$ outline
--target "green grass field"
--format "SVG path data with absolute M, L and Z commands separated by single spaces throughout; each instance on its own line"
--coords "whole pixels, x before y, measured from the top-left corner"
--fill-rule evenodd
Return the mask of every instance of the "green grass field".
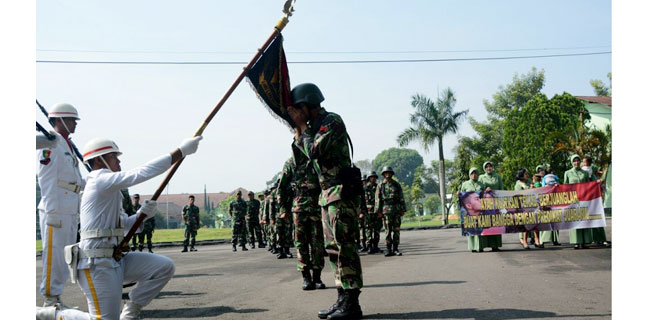
M 197 234 L 196 240 L 199 241 L 205 240 L 224 239 L 230 239 L 232 236 L 232 232 L 230 228 L 222 228 L 218 229 L 212 228 L 200 228 Z M 184 229 L 158 229 L 154 231 L 152 240 L 154 243 L 159 242 L 184 241 Z M 42 240 L 36 240 L 36 250 L 42 250 Z

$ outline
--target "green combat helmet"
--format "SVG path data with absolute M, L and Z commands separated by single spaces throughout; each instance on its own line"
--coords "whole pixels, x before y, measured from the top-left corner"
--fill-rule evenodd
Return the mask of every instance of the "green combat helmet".
M 300 103 L 306 103 L 309 105 L 317 105 L 324 101 L 325 99 L 320 90 L 315 84 L 309 83 L 304 83 L 294 87 L 291 91 L 292 98 L 294 106 Z
M 378 178 L 378 176 L 376 172 L 375 171 L 371 171 L 370 174 L 369 176 L 368 174 L 368 178 L 375 176 L 373 177 Z
M 394 172 L 392 168 L 393 167 L 388 166 L 384 166 L 381 173 L 382 175 L 387 172 L 391 172 L 394 176 Z

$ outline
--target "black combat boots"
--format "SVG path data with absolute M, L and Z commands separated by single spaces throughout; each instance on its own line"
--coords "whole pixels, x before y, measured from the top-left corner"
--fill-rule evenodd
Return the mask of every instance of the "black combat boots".
M 188 252 L 188 250 L 187 246 L 184 246 L 184 249 L 180 252 Z
M 365 242 L 361 245 L 363 246 L 361 250 L 361 252 L 367 252 L 369 249 L 366 243 Z
M 235 252 L 237 251 L 236 246 L 236 244 L 233 244 L 232 247 L 232 251 Z
M 277 259 L 283 259 L 287 258 L 287 257 L 285 249 L 280 247 L 280 248 L 277 249 L 278 254 L 277 255 Z
M 385 256 L 386 257 L 395 256 L 395 252 L 393 250 L 393 246 L 392 244 L 387 246 L 388 251 L 384 254 Z
M 358 298 L 360 293 L 360 289 L 351 289 L 347 290 L 344 290 L 343 299 L 339 307 L 331 314 L 326 319 L 361 319 L 362 315 L 362 311 L 360 307 Z
M 293 258 L 293 256 L 290 250 L 291 249 L 287 247 L 286 249 L 285 247 L 285 253 L 288 258 Z
M 305 268 L 301 271 L 303 279 L 302 290 L 315 290 L 316 288 L 314 283 L 312 280 L 311 274 L 309 270 Z
M 266 246 L 264 242 L 260 241 L 258 247 L 259 248 L 265 248 Z
M 321 277 L 321 269 L 315 269 L 311 272 L 313 272 L 313 282 L 315 286 L 316 289 L 325 289 L 327 288 L 325 284 L 322 282 Z
M 393 244 L 394 252 L 397 256 L 402 256 L 402 254 L 398 249 L 398 244 Z
M 251 249 L 255 249 L 255 242 L 251 242 L 251 243 L 250 246 L 251 244 Z
M 248 250 L 245 243 L 243 244 L 242 245 L 242 251 L 248 251 Z
M 193 246 L 191 246 L 190 249 L 191 252 L 199 251 Z
M 338 294 L 337 300 L 332 306 L 327 309 L 321 310 L 318 313 L 318 317 L 321 319 L 325 319 L 330 315 L 337 311 L 341 304 L 343 300 L 344 293 L 344 289 L 337 286 L 337 290 Z

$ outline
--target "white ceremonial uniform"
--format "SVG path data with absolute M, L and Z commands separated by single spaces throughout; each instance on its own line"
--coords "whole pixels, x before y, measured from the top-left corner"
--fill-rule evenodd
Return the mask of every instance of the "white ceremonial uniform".
M 140 167 L 124 172 L 113 172 L 107 169 L 95 170 L 88 174 L 86 187 L 81 202 L 81 240 L 80 249 L 83 253 L 78 262 L 77 283 L 87 298 L 89 314 L 66 310 L 57 312 L 57 319 L 92 319 L 119 320 L 123 283 L 137 282 L 129 294 L 131 302 L 145 307 L 162 289 L 173 276 L 175 268 L 171 259 L 162 255 L 138 252 L 129 252 L 118 262 L 111 257 L 112 251 L 133 224 L 139 215 L 126 216 L 122 208 L 122 195 L 119 191 L 150 179 L 164 172 L 171 167 L 171 156 L 169 154 L 158 158 Z M 97 255 L 97 257 L 83 258 L 83 255 Z M 107 233 L 115 234 L 113 236 L 101 236 Z
M 57 137 L 55 148 L 37 150 L 39 162 L 38 182 L 41 189 L 41 199 L 38 207 L 40 219 L 40 226 L 43 250 L 42 255 L 43 273 L 40 288 L 40 294 L 44 296 L 58 296 L 63 294 L 65 283 L 69 275 L 68 269 L 64 257 L 64 246 L 75 243 L 77 235 L 77 230 L 80 201 L 80 193 L 85 183 L 79 170 L 79 162 L 70 144 L 60 134 L 56 133 Z

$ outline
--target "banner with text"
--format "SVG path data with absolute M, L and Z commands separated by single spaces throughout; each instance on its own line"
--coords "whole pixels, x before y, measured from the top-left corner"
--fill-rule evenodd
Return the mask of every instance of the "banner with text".
M 600 186 L 596 181 L 583 183 L 557 185 L 518 191 L 490 190 L 492 191 L 463 192 L 459 193 L 459 203 L 461 218 L 462 235 L 493 235 L 538 230 L 538 231 L 602 227 L 606 225 Z

